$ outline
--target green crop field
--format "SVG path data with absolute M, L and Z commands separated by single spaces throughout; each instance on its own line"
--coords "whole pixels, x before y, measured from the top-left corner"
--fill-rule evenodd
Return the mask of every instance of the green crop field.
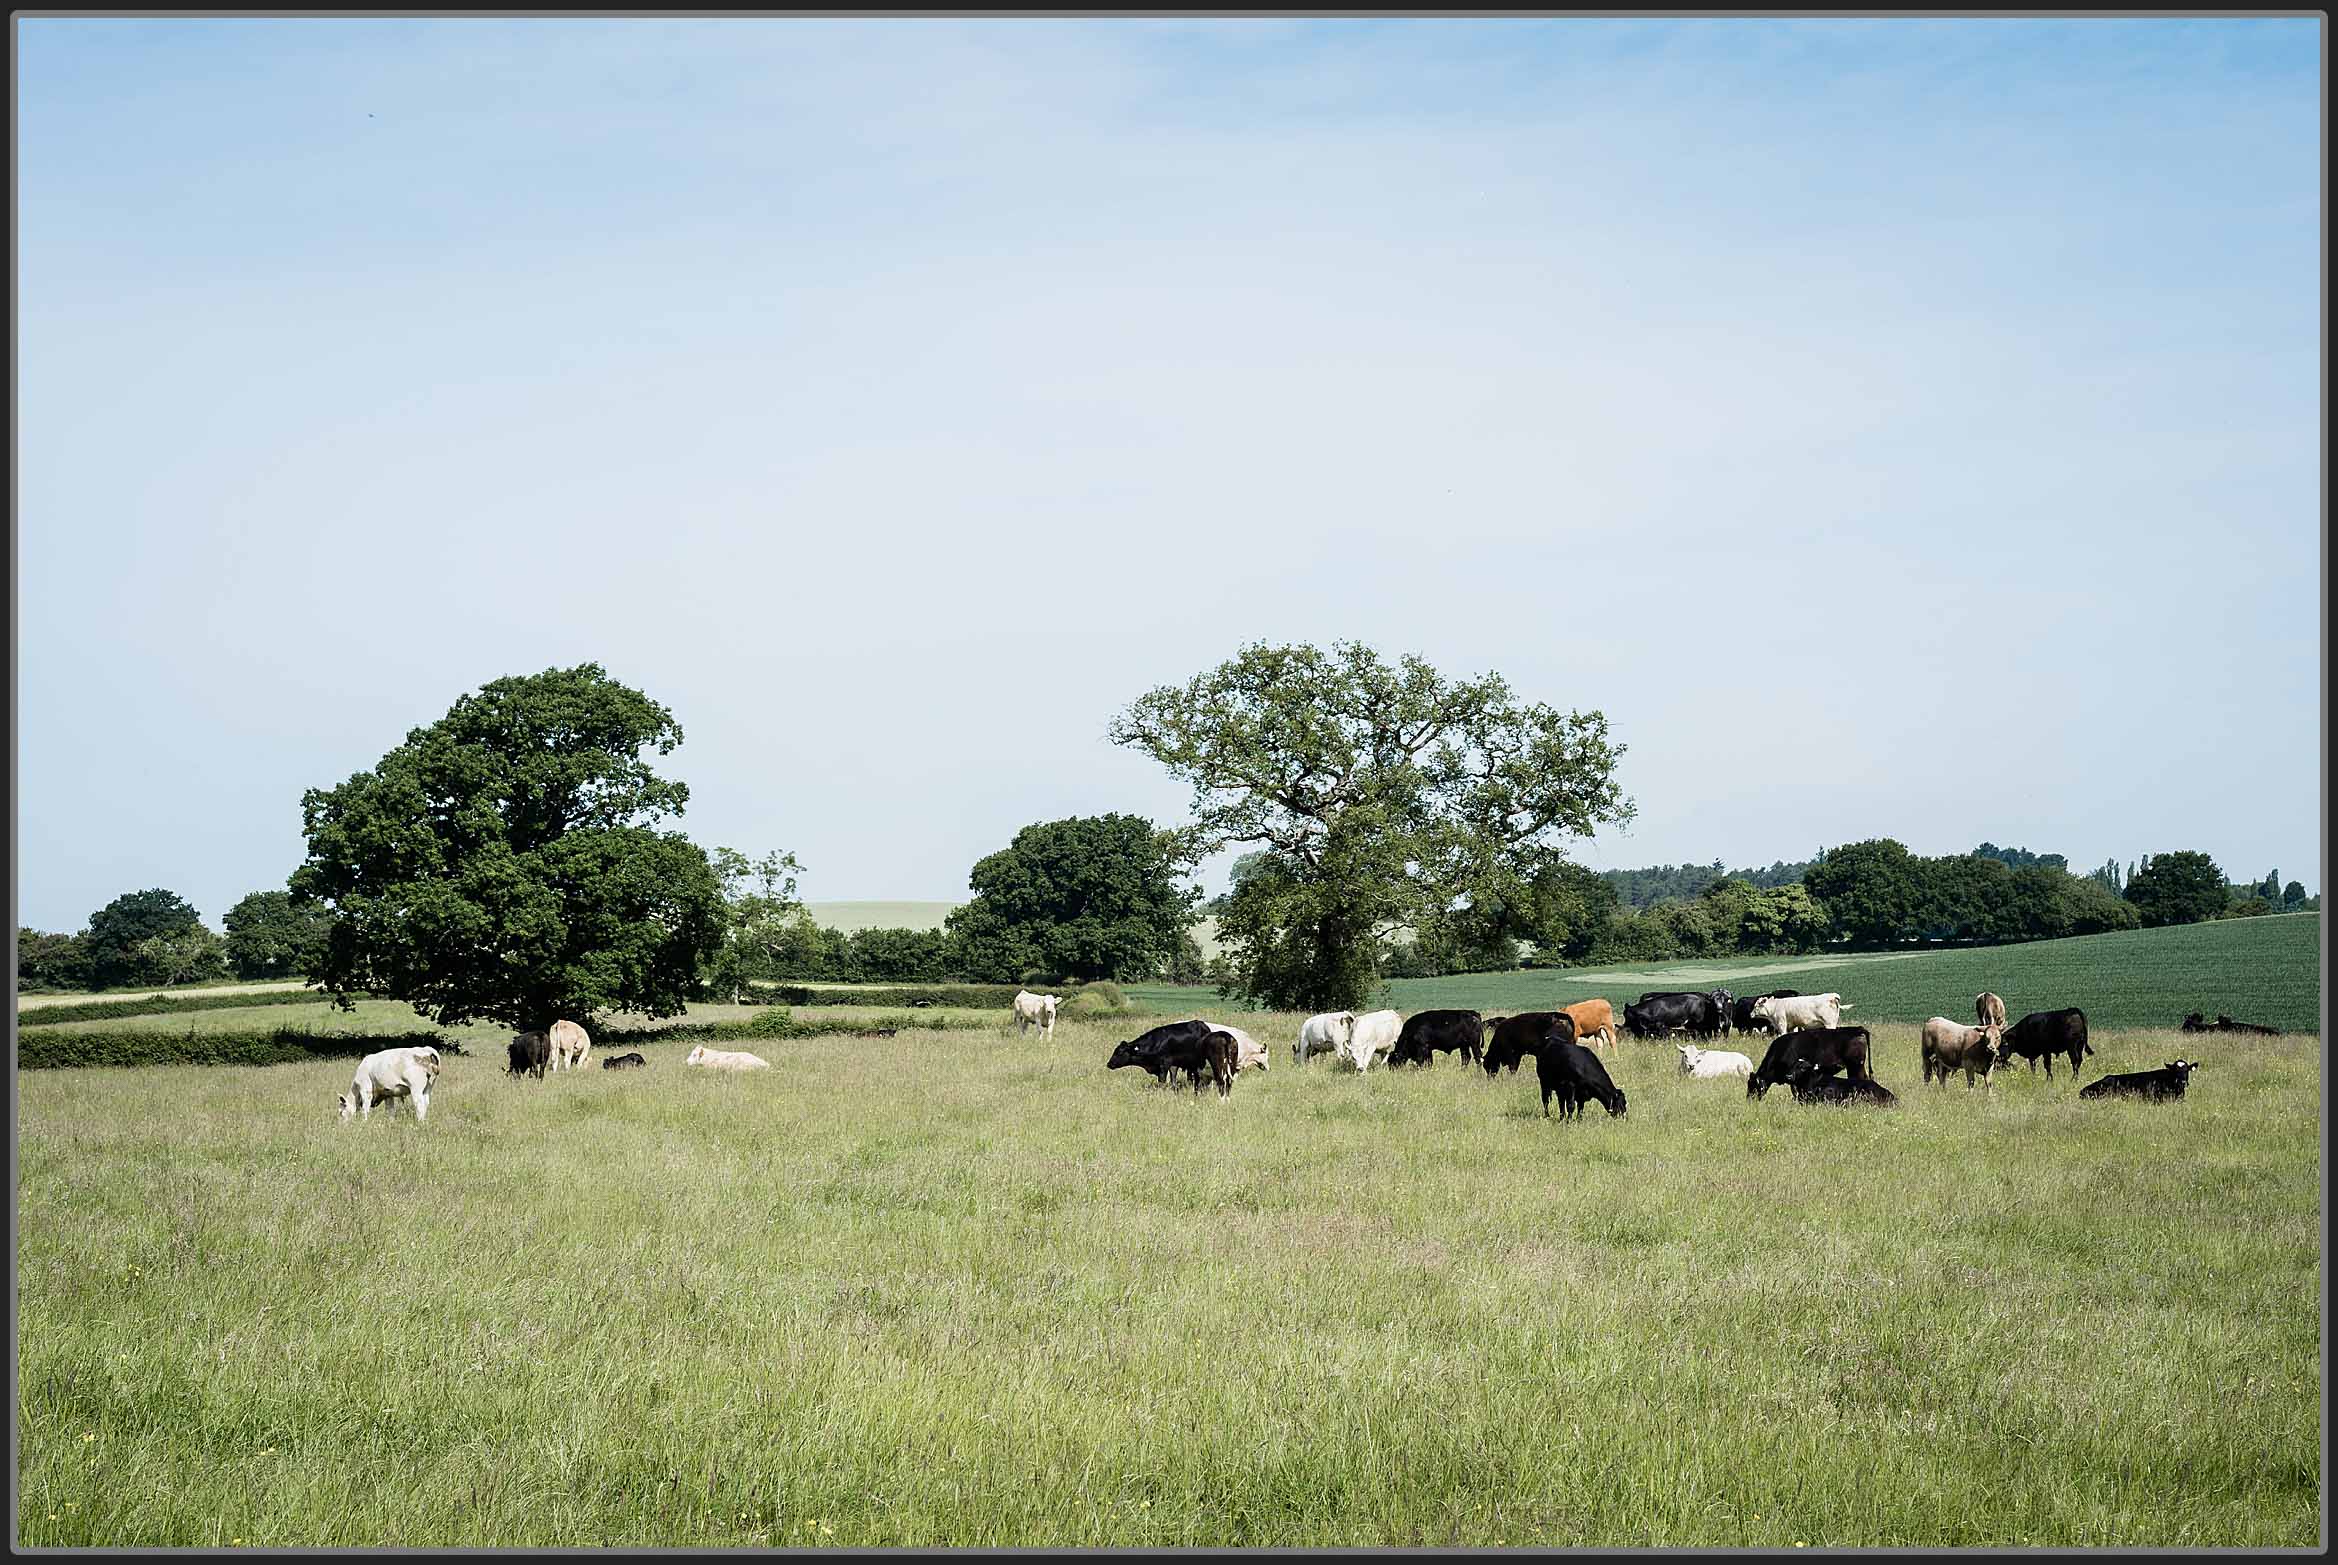
M 1566 1124 L 1539 1117 L 1531 1075 L 1293 1071 L 1285 1044 L 1297 1018 L 1220 1012 L 1278 1049 L 1223 1105 L 1100 1067 L 1135 1018 L 1064 1021 L 1052 1043 L 1010 1032 L 757 1043 L 773 1073 L 715 1078 L 681 1067 L 684 1043 L 645 1044 L 650 1070 L 509 1081 L 495 1056 L 450 1058 L 426 1126 L 401 1110 L 334 1124 L 347 1064 L 29 1071 L 19 1076 L 19 1540 L 33 1546 L 1272 1546 L 2313 1545 L 2319 1524 L 2320 1040 L 2198 1039 L 2099 1029 L 2088 1075 L 2206 1055 L 2190 1097 L 2172 1106 L 2079 1102 L 2066 1079 L 1918 1089 L 1912 1025 L 1878 1029 L 1879 1074 L 1901 1090 L 1897 1112 L 1814 1109 L 1676 1075 L 1667 1050 L 1628 1044 L 1613 1061 L 1630 1113 Z
M 1604 996 L 1619 1008 L 1647 990 L 1727 988 L 1739 994 L 1789 988 L 1806 993 L 1841 992 L 1853 1007 L 1847 1022 L 1917 1021 L 1936 1014 L 1971 1022 L 1974 996 L 1986 989 L 2002 996 L 2013 1019 L 2029 1011 L 2081 1007 L 2095 1028 L 2174 1028 L 2192 1010 L 2304 1032 L 2320 1028 L 2320 915 L 2295 914 L 1983 948 L 1841 957 L 1750 958 L 1662 966 L 1528 971 L 1389 981 L 1382 1003 L 1406 1012 L 1445 1007 L 1512 1013 Z M 1192 1014 L 1220 1003 L 1207 987 L 1124 986 L 1131 999 L 1159 1014 Z
M 805 908 L 817 925 L 849 933 L 865 929 L 941 930 L 949 913 L 963 903 L 952 901 L 827 901 L 805 903 Z

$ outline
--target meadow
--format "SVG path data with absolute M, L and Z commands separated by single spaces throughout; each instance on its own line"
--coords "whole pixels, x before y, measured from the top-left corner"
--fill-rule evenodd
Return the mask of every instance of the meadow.
M 1612 1062 L 1629 1114 L 1545 1121 L 1531 1076 L 1292 1068 L 1296 1018 L 1205 1005 L 1276 1050 L 1223 1104 L 1101 1066 L 1150 1016 L 1062 1021 L 1052 1042 L 997 1030 L 753 1043 L 778 1069 L 742 1078 L 686 1070 L 684 1042 L 641 1044 L 649 1070 L 505 1078 L 499 1028 L 447 1064 L 426 1126 L 400 1110 L 335 1124 L 347 1064 L 24 1071 L 19 1077 L 19 1541 L 32 1546 L 1953 1546 L 2313 1546 L 2320 1536 L 2320 1039 L 2205 1038 L 2097 1025 L 2086 1078 L 2184 1055 L 2207 1062 L 2181 1104 L 2081 1103 L 2065 1076 L 2002 1073 L 1992 1089 L 1918 1086 L 1915 1025 L 1868 1016 L 1896 1112 L 1809 1108 L 1679 1076 L 1671 1047 L 1627 1041 Z

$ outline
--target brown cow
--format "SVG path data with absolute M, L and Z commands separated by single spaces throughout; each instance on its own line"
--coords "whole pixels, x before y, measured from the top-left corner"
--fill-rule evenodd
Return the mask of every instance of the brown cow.
M 1936 1077 L 1942 1086 L 1956 1070 L 1963 1069 L 1969 1090 L 1973 1086 L 1976 1069 L 1987 1086 L 1996 1061 L 1996 1052 L 2002 1040 L 2002 1028 L 1991 1023 L 1978 1027 L 1964 1026 L 1944 1017 L 1935 1016 L 1923 1024 L 1921 1042 L 1923 1081 L 1929 1083 Z
M 2007 1020 L 2004 1002 L 1995 993 L 1984 991 L 1976 997 L 1977 1021 L 1984 1027 L 1993 1026 L 2002 1031 Z
M 1618 1039 L 1612 1004 L 1604 998 L 1596 998 L 1558 1008 L 1574 1022 L 1578 1040 L 1609 1049 L 1616 1048 Z

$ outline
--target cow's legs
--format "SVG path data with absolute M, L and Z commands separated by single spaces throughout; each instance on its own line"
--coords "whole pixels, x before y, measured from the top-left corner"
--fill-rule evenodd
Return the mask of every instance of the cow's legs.
M 413 1102 L 414 1114 L 418 1124 L 426 1121 L 427 1113 L 428 1095 L 426 1091 L 414 1096 Z
M 2050 1052 L 2044 1056 L 2044 1065 L 2047 1078 L 2050 1082 L 2053 1077 L 2053 1069 L 2052 1062 L 2054 1055 Z

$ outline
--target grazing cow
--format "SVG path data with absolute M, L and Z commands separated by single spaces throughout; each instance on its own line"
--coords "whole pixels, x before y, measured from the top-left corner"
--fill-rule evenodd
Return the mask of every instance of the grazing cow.
M 638 1051 L 604 1059 L 602 1065 L 603 1070 L 634 1068 L 645 1068 L 649 1062 Z
M 2007 1017 L 2003 1000 L 1993 992 L 1985 991 L 1976 996 L 1976 1010 L 1978 1023 L 1983 1026 L 1993 1026 L 2001 1030 L 2006 1026 Z
M 1758 1023 L 1752 1012 L 1756 1003 L 1760 999 L 1790 998 L 1799 995 L 1799 990 L 1770 991 L 1766 995 L 1737 997 L 1732 1003 L 1730 1010 L 1731 1025 L 1739 1033 L 1750 1033 L 1757 1030 L 1757 1026 L 1766 1030 L 1773 1030 L 1765 1019 Z
M 1758 1023 L 1766 1023 L 1771 1031 L 1781 1036 L 1797 1030 L 1816 1028 L 1834 1029 L 1842 1026 L 1841 1013 L 1852 1007 L 1842 1002 L 1838 992 L 1817 995 L 1786 997 L 1765 996 L 1756 1000 L 1751 1010 L 1751 1018 Z
M 1825 1075 L 1840 1070 L 1852 1077 L 1871 1079 L 1871 1039 L 1867 1027 L 1852 1026 L 1839 1028 L 1805 1029 L 1787 1033 L 1773 1040 L 1759 1067 L 1747 1078 L 1747 1097 L 1763 1098 L 1770 1086 L 1787 1082 L 1805 1066 Z
M 1554 1098 L 1559 1102 L 1562 1119 L 1574 1119 L 1587 1099 L 1599 1101 L 1613 1118 L 1626 1114 L 1626 1095 L 1615 1086 L 1597 1055 L 1571 1038 L 1558 1035 L 1563 1029 L 1554 1026 L 1551 1036 L 1546 1036 L 1537 1055 L 1537 1074 L 1544 1117 L 1548 1118 Z M 1571 1021 L 1563 1030 L 1572 1031 Z
M 1407 1064 L 1426 1068 L 1433 1064 L 1434 1053 L 1458 1050 L 1466 1063 L 1480 1063 L 1485 1032 L 1484 1016 L 1476 1010 L 1441 1009 L 1418 1012 L 1405 1020 L 1388 1058 L 1391 1068 Z
M 2083 1099 L 2098 1099 L 2116 1096 L 2139 1098 L 2148 1101 L 2165 1101 L 2183 1098 L 2190 1072 L 2202 1068 L 2198 1063 L 2179 1058 L 2155 1071 L 2106 1075 L 2081 1090 L 2078 1096 Z
M 550 1065 L 553 1070 L 582 1068 L 589 1055 L 591 1039 L 585 1028 L 573 1021 L 555 1020 L 547 1031 Z
M 1359 1071 L 1367 1071 L 1372 1059 L 1390 1057 L 1404 1026 L 1402 1017 L 1394 1010 L 1380 1010 L 1357 1016 L 1351 1028 L 1348 1053 Z
M 2206 1022 L 2201 1013 L 2196 1012 L 2186 1015 L 2180 1029 L 2185 1032 L 2233 1032 L 2272 1036 L 2282 1036 L 2281 1030 L 2270 1026 L 2238 1022 L 2221 1012 L 2213 1023 Z
M 1295 1063 L 1303 1067 L 1314 1054 L 1327 1053 L 1345 1055 L 1356 1019 L 1352 1010 L 1335 1013 L 1322 1013 L 1309 1017 L 1303 1024 L 1293 1050 Z
M 2084 1057 L 2095 1052 L 2088 1041 L 2088 1028 L 2083 1010 L 2074 1007 L 2054 1011 L 2029 1013 L 2004 1032 L 1998 1051 L 2001 1059 L 2024 1058 L 2033 1074 L 2040 1058 L 2044 1058 L 2048 1080 L 2052 1078 L 2054 1057 L 2067 1053 L 2074 1079 Z
M 1572 1038 L 1581 1036 L 1572 1017 L 1562 1010 L 1524 1013 L 1508 1017 L 1490 1017 L 1485 1020 L 1492 1032 L 1482 1062 L 1486 1075 L 1493 1076 L 1504 1070 L 1516 1071 L 1525 1055 L 1538 1053 L 1542 1040 L 1559 1018 L 1566 1017 Z
M 1749 1077 L 1754 1063 L 1742 1053 L 1704 1049 L 1694 1044 L 1675 1045 L 1680 1052 L 1683 1073 L 1697 1079 L 1712 1079 L 1733 1076 L 1740 1078 Z
M 1012 1002 L 1013 1018 L 1017 1025 L 1019 1037 L 1034 1027 L 1040 1028 L 1044 1038 L 1051 1040 L 1060 997 L 1019 990 Z
M 438 1049 L 428 1046 L 405 1046 L 364 1055 L 357 1066 L 349 1093 L 337 1095 L 338 1116 L 343 1123 L 354 1117 L 368 1117 L 375 1103 L 410 1098 L 417 1123 L 426 1121 L 431 1085 L 442 1068 Z
M 751 1052 L 710 1050 L 702 1044 L 694 1047 L 683 1063 L 687 1065 L 727 1071 L 748 1071 L 773 1069 L 769 1062 Z
M 1186 1070 L 1197 1093 L 1201 1072 L 1211 1069 L 1208 1037 L 1215 1029 L 1210 1023 L 1197 1019 L 1187 1019 L 1154 1027 L 1136 1038 L 1119 1043 L 1107 1061 L 1108 1070 L 1136 1066 L 1154 1077 L 1157 1083 L 1166 1085 L 1171 1071 Z
M 549 1060 L 549 1040 L 543 1031 L 514 1034 L 508 1047 L 509 1059 L 509 1074 L 516 1078 L 524 1074 L 532 1074 L 540 1081 L 545 1075 Z
M 1578 1041 L 1612 1049 L 1619 1043 L 1615 1016 L 1611 1002 L 1603 998 L 1595 998 L 1559 1008 L 1574 1021 Z
M 1993 1085 L 1991 1079 L 2003 1030 L 1996 1023 L 1970 1027 L 1936 1015 L 1924 1023 L 1921 1034 L 1922 1079 L 1928 1084 L 1936 1079 L 1943 1087 L 1954 1072 L 1962 1068 L 1970 1091 L 1977 1070 L 1984 1085 Z
M 1652 994 L 1639 1002 L 1627 1005 L 1624 1014 L 1624 1029 L 1639 1039 L 1666 1039 L 1675 1028 L 1701 1038 L 1717 1035 L 1720 1024 L 1713 995 L 1706 993 L 1673 992 Z
M 1807 1104 L 1869 1105 L 1881 1108 L 1897 1107 L 1898 1099 L 1889 1090 L 1869 1078 L 1841 1078 L 1805 1066 L 1787 1080 L 1795 1102 Z

